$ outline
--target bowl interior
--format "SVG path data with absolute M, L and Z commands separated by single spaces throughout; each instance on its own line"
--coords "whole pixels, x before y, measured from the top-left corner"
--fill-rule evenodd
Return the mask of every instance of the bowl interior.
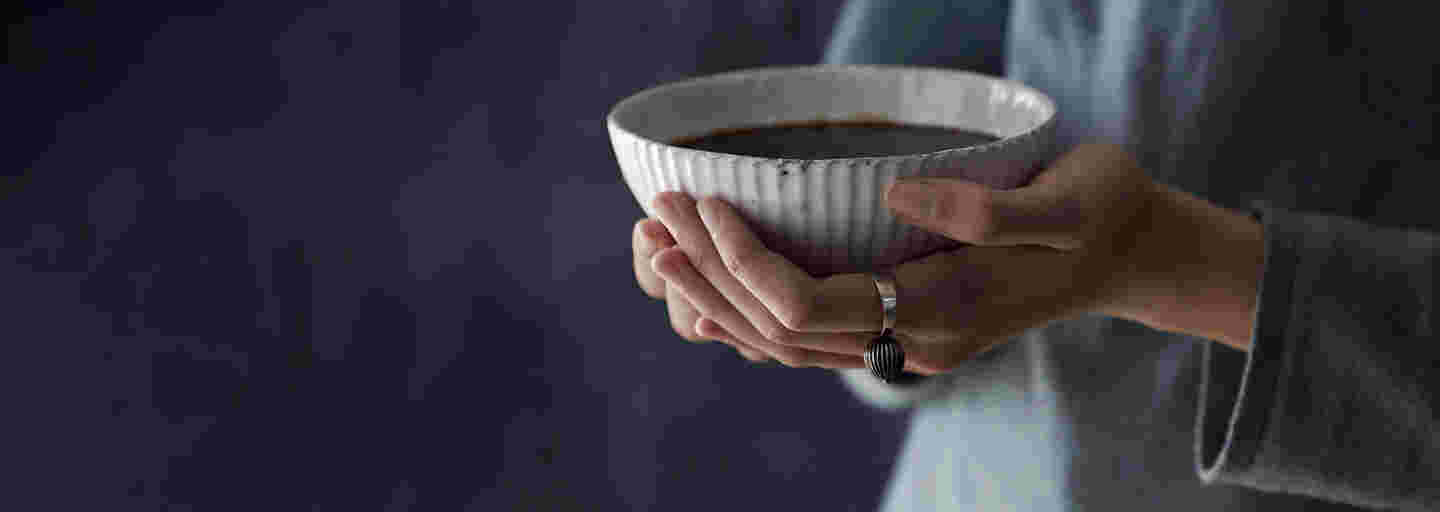
M 703 135 L 721 129 L 800 121 L 883 120 L 892 122 L 941 126 L 986 133 L 1004 139 L 1036 129 L 1054 116 L 1055 106 L 1049 98 L 1022 83 L 954 70 L 871 66 L 817 66 L 741 71 L 668 84 L 645 91 L 619 102 L 610 114 L 609 121 L 618 128 L 654 142 L 667 143 L 677 138 Z

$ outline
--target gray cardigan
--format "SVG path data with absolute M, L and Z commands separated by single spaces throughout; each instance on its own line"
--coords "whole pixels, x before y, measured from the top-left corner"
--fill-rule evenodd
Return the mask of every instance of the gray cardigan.
M 1435 336 L 1440 214 L 1436 201 L 1436 56 L 1427 43 L 1434 31 L 1419 8 L 1397 3 L 1375 8 L 1337 1 L 1279 0 L 1273 2 L 1034 0 L 967 2 L 854 0 L 844 9 L 827 55 L 827 62 L 950 65 L 983 69 L 1002 49 L 1006 74 L 1044 90 L 1060 102 L 1063 141 L 1104 140 L 1128 144 L 1155 178 L 1229 207 L 1253 210 L 1266 227 L 1266 259 L 1251 353 L 1114 319 L 1086 316 L 1037 328 L 984 357 L 915 389 L 893 389 L 856 371 L 843 379 L 868 402 L 885 407 L 915 406 L 911 431 L 885 500 L 887 510 L 1132 510 L 1348 510 L 1354 507 L 1440 509 L 1440 346 Z

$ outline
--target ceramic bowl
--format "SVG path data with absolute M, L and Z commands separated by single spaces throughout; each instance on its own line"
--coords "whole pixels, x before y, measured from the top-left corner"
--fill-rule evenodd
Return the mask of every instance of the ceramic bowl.
M 815 275 L 862 271 L 911 259 L 958 245 L 954 241 L 898 223 L 884 205 L 885 190 L 896 178 L 916 176 L 962 178 L 1000 189 L 1021 186 L 1057 156 L 1054 138 L 1055 104 L 1049 97 L 1019 82 L 957 70 L 879 66 L 811 66 L 746 70 L 664 84 L 633 95 L 617 103 L 607 117 L 608 131 L 624 180 L 646 214 L 653 217 L 651 198 L 664 191 L 683 191 L 697 198 L 715 196 L 735 205 L 769 248 L 782 254 Z M 735 155 L 676 147 L 669 142 L 732 128 L 782 123 L 849 120 L 885 120 L 899 123 L 941 126 L 981 132 L 1000 137 L 991 143 L 929 153 L 859 158 L 808 160 Z

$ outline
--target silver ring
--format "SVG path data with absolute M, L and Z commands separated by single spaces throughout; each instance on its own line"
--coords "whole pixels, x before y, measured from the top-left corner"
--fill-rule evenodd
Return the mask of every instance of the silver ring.
M 892 335 L 896 325 L 898 296 L 896 278 L 893 270 L 887 268 L 872 272 L 871 276 L 875 284 L 876 289 L 881 301 L 882 315 L 882 327 L 880 335 L 884 336 Z
M 881 301 L 882 315 L 882 330 L 867 346 L 864 355 L 864 361 L 871 374 L 884 382 L 896 384 L 904 382 L 906 374 L 904 370 L 905 354 L 894 331 L 897 318 L 898 288 L 893 270 L 888 268 L 870 273 Z

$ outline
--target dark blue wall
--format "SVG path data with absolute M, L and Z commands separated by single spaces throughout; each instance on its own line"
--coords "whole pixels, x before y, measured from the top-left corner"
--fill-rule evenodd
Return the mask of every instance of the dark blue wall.
M 874 509 L 898 445 L 904 417 L 866 410 L 826 371 L 751 367 L 721 346 L 690 346 L 669 333 L 662 305 L 642 296 L 630 277 L 629 230 L 640 210 L 620 180 L 601 121 L 614 100 L 657 82 L 740 67 L 817 62 L 838 2 L 446 2 L 406 0 L 303 5 L 294 2 L 70 3 L 67 8 L 30 5 L 31 17 L 10 19 L 4 82 L 7 137 L 0 176 L 0 465 L 0 510 L 599 510 Z

